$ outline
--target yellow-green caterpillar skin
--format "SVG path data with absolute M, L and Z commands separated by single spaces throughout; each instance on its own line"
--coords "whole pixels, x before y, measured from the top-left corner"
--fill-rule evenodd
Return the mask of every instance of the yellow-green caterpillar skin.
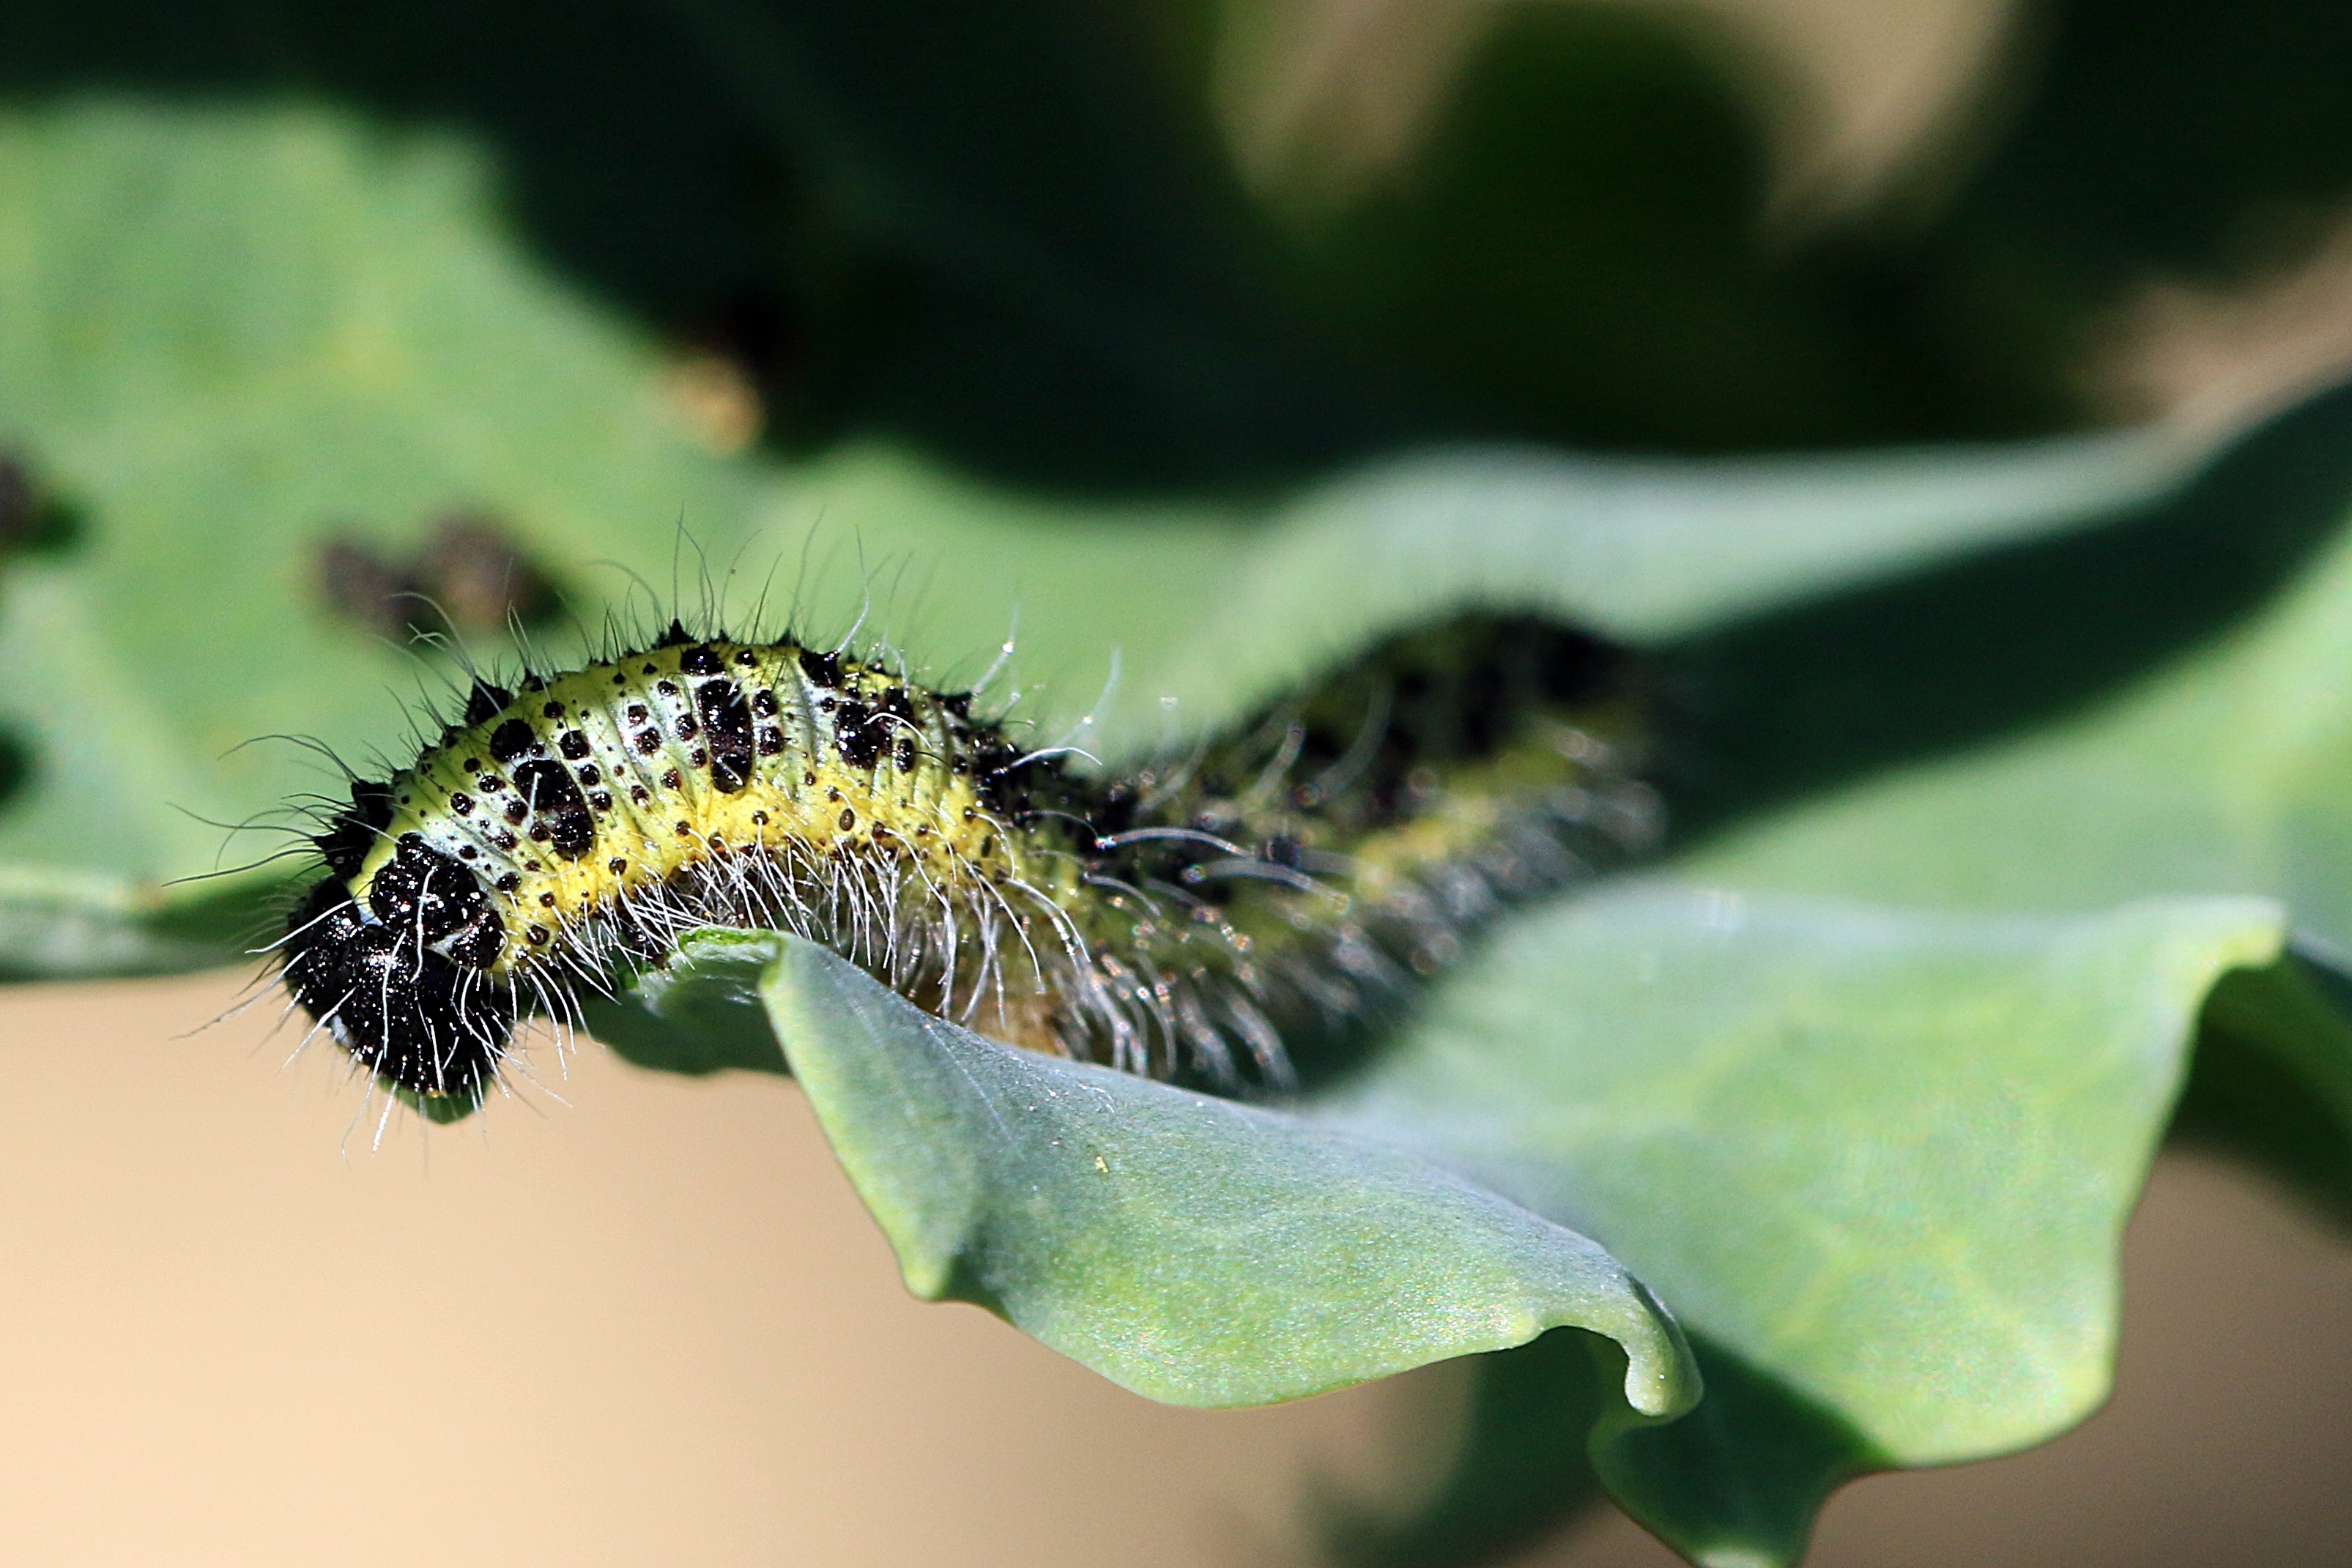
M 1345 1027 L 1453 958 L 1463 934 L 1505 896 L 1561 883 L 1654 835 L 1657 812 L 1616 742 L 1626 707 L 1615 661 L 1586 640 L 1513 620 L 1476 622 L 1397 643 L 1194 755 L 1110 779 L 1078 778 L 1055 755 L 1025 752 L 960 695 L 798 643 L 695 640 L 677 626 L 655 646 L 506 690 L 477 682 L 461 719 L 387 783 L 355 783 L 352 803 L 317 841 L 328 871 L 293 915 L 283 953 L 293 994 L 347 1051 L 389 1084 L 420 1097 L 480 1100 L 526 1013 L 568 1014 L 576 986 L 603 986 L 619 963 L 664 961 L 683 931 L 712 924 L 785 929 L 834 946 L 924 1007 L 1018 1044 L 1168 1075 L 1280 1082 L 1302 1040 Z
M 884 673 L 785 643 L 754 646 L 719 642 L 656 649 L 541 683 L 428 753 L 396 780 L 390 820 L 361 862 L 351 886 L 362 898 L 414 835 L 431 852 L 460 862 L 488 885 L 506 942 L 482 969 L 493 977 L 520 971 L 568 928 L 730 854 L 768 856 L 814 846 L 826 855 L 884 854 L 905 862 L 911 876 L 944 885 L 977 874 L 1003 883 L 1038 873 L 1001 823 L 984 812 L 972 773 L 982 747 L 969 720 L 940 697 Z

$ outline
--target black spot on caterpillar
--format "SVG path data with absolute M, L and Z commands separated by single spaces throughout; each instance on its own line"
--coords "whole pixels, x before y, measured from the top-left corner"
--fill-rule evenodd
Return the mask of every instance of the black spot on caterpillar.
M 1297 1056 L 1397 1007 L 1506 901 L 1576 880 L 1652 842 L 1660 827 L 1657 799 L 1635 774 L 1640 707 L 1623 658 L 1596 641 L 1522 618 L 1479 618 L 1400 638 L 1191 754 L 1105 778 L 1080 774 L 972 711 L 972 694 L 935 692 L 884 667 L 795 644 L 694 637 L 676 624 L 651 646 L 506 690 L 478 681 L 439 739 L 387 782 L 363 782 L 315 841 L 327 870 L 292 914 L 280 955 L 292 995 L 347 1052 L 390 1087 L 425 1100 L 478 1103 L 494 1083 L 520 1019 L 572 1016 L 577 986 L 604 987 L 622 965 L 665 962 L 683 932 L 710 925 L 787 930 L 833 947 L 924 1008 L 1018 1045 L 1220 1088 L 1286 1083 Z

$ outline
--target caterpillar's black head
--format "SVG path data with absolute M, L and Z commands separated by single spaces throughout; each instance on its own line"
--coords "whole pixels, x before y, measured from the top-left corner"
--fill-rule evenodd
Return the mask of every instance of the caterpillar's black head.
M 470 872 L 411 835 L 404 835 L 394 859 L 376 873 L 366 906 L 356 902 L 343 879 L 331 872 L 305 897 L 291 915 L 284 950 L 285 979 L 294 997 L 354 1058 L 385 1082 L 424 1099 L 478 1103 L 488 1088 L 517 1020 L 511 988 L 481 972 L 502 946 L 503 930 L 487 894 Z

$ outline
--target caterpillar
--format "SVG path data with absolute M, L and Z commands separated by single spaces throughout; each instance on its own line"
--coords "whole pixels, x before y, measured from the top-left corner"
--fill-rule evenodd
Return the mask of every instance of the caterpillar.
M 786 930 L 837 950 L 923 1008 L 1016 1045 L 1226 1091 L 1289 1084 L 1298 1063 L 1402 1005 L 1504 902 L 1575 880 L 1643 848 L 1660 831 L 1659 800 L 1638 775 L 1642 700 L 1622 657 L 1597 641 L 1528 619 L 1490 616 L 1398 637 L 1196 749 L 1117 773 L 1083 773 L 1057 748 L 1026 749 L 967 692 L 934 691 L 888 664 L 799 643 L 692 635 L 675 620 L 662 637 L 566 672 L 527 674 L 509 690 L 482 677 L 415 760 L 382 781 L 359 779 L 312 839 L 324 871 L 293 907 L 277 951 L 291 997 L 358 1065 L 403 1100 L 461 1110 L 483 1102 L 528 1017 L 573 1018 L 580 987 L 609 988 L 628 966 L 667 963 L 684 933 L 707 925 Z

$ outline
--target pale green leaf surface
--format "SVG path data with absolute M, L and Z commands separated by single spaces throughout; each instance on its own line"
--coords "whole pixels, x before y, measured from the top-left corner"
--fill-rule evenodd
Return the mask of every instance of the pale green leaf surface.
M 765 998 L 793 1071 L 850 1177 L 898 1252 L 909 1289 L 921 1297 L 973 1300 L 1124 1386 L 1171 1404 L 1223 1406 L 1295 1398 L 1455 1355 L 1523 1343 L 1553 1326 L 1574 1325 L 1613 1339 L 1625 1351 L 1624 1401 L 1652 1418 L 1681 1413 L 1699 1392 L 1680 1333 L 1644 1291 L 1597 1246 L 1440 1168 L 1337 1128 L 999 1044 L 921 1012 L 834 953 L 782 936 Z
M 2274 960 L 2283 934 L 2280 911 L 2263 900 L 2164 900 L 2078 919 L 1935 915 L 1634 883 L 1514 925 L 1448 987 L 1404 1043 L 1318 1108 L 1339 1123 L 1440 1148 L 1539 1211 L 1602 1237 L 1701 1331 L 1846 1416 L 1888 1453 L 1908 1463 L 1941 1462 L 2012 1448 L 2082 1416 L 2103 1393 L 2114 1327 L 2115 1247 L 2178 1083 L 2195 1012 L 2221 973 Z
M 1510 927 L 1437 996 L 1403 1043 L 1315 1107 L 1318 1117 L 1441 1156 L 1533 1209 L 1600 1239 L 1670 1303 L 1696 1339 L 1853 1434 L 1853 1448 L 1823 1457 L 1831 1468 L 1943 1463 L 2010 1450 L 2055 1435 L 2105 1398 L 2116 1329 L 2119 1237 L 2179 1082 L 2200 1005 L 2224 971 L 2272 963 L 2283 936 L 2278 906 L 2257 899 L 2165 900 L 2077 918 L 1934 915 L 1635 883 L 1570 902 Z M 1654 1529 L 1689 1548 L 1724 1531 L 1720 1497 L 1694 1485 L 1664 1504 L 1627 1499 Z
M 992 644 L 1017 607 L 1027 672 L 1049 677 L 1047 699 L 1065 718 L 1098 690 L 1109 648 L 1126 655 L 1114 702 L 1113 749 L 1148 748 L 1164 732 L 1153 710 L 1173 697 L 1189 730 L 1203 731 L 1388 632 L 1472 607 L 1536 612 L 1637 644 L 1654 643 L 1979 549 L 2080 528 L 2140 507 L 2192 474 L 2207 452 L 2150 433 L 1990 448 L 1760 459 L 1654 461 L 1583 457 L 1516 447 L 1448 447 L 1373 464 L 1258 511 L 1164 513 L 1040 507 L 919 465 L 885 448 L 852 453 L 804 479 L 833 526 L 856 528 L 874 547 L 954 565 L 958 619 L 986 607 L 956 643 L 926 630 L 919 645 L 941 659 Z
M 2255 893 L 2285 900 L 2299 929 L 2337 954 L 2352 953 L 2352 537 L 2337 537 L 2291 588 L 2249 623 L 2151 672 L 2111 700 L 2046 726 L 1855 783 L 1738 829 L 1682 862 L 1692 876 L 1732 886 L 1973 910 L 2083 911 L 2158 892 Z

